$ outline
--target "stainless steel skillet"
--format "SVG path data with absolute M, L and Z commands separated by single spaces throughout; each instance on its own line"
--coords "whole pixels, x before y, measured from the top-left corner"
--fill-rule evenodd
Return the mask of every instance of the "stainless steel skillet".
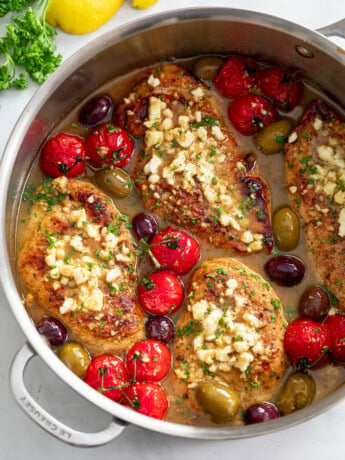
M 215 53 L 235 53 L 257 56 L 289 66 L 300 68 L 303 73 L 322 87 L 336 102 L 345 107 L 345 52 L 322 35 L 335 35 L 345 38 L 345 20 L 316 32 L 279 18 L 247 11 L 222 8 L 196 8 L 174 11 L 149 17 L 118 28 L 100 37 L 83 48 L 68 60 L 37 92 L 24 110 L 11 135 L 3 156 L 0 169 L 0 212 L 2 236 L 0 243 L 0 278 L 10 306 L 28 341 L 15 357 L 10 374 L 11 385 L 14 396 L 19 405 L 37 424 L 56 437 L 70 444 L 89 447 L 105 444 L 118 436 L 129 423 L 155 431 L 175 436 L 204 439 L 230 439 L 254 436 L 277 431 L 306 420 L 320 413 L 345 398 L 345 386 L 341 387 L 323 400 L 297 413 L 263 424 L 240 427 L 201 428 L 175 424 L 146 417 L 111 401 L 95 391 L 78 378 L 58 359 L 39 334 L 24 308 L 17 287 L 14 235 L 18 208 L 28 170 L 41 143 L 55 124 L 58 117 L 110 78 L 169 57 L 186 57 L 195 55 Z M 94 404 L 113 415 L 113 422 L 104 430 L 97 433 L 85 433 L 74 430 L 61 423 L 41 407 L 28 393 L 23 378 L 25 367 L 35 355 L 39 355 L 54 372 L 77 392 Z

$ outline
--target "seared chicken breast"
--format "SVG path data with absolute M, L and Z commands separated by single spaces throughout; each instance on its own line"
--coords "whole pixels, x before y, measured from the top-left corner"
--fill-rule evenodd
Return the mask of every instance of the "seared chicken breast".
M 179 65 L 164 65 L 144 73 L 142 79 L 136 83 L 128 95 L 119 106 L 117 112 L 118 123 L 135 136 L 145 136 L 143 149 L 137 160 L 134 179 L 144 205 L 147 209 L 192 232 L 215 246 L 241 253 L 255 253 L 265 248 L 270 252 L 273 246 L 270 219 L 270 198 L 266 183 L 258 174 L 252 154 L 245 155 L 237 143 L 234 136 L 225 123 L 217 103 L 210 90 Z
M 281 302 L 270 285 L 259 275 L 240 262 L 230 258 L 216 258 L 205 261 L 200 269 L 195 272 L 189 286 L 187 307 L 177 324 L 176 338 L 174 344 L 174 369 L 178 393 L 183 395 L 190 406 L 196 411 L 202 411 L 195 398 L 195 390 L 200 382 L 216 382 L 225 384 L 238 393 L 243 411 L 254 403 L 270 400 L 276 391 L 286 370 L 287 364 L 283 343 L 285 321 Z
M 29 293 L 27 297 L 28 303 L 37 302 L 47 313 L 53 315 L 63 321 L 76 339 L 82 341 L 97 353 L 115 352 L 128 348 L 135 342 L 143 337 L 143 314 L 139 308 L 135 293 L 137 273 L 135 246 L 129 231 L 126 227 L 127 218 L 119 213 L 111 200 L 90 183 L 60 177 L 47 186 L 38 191 L 36 202 L 31 210 L 26 237 L 20 250 L 18 265 L 20 277 Z
M 345 293 L 343 287 L 345 276 L 345 128 L 344 121 L 332 110 L 320 101 L 313 101 L 306 111 L 303 117 L 295 130 L 290 136 L 285 148 L 286 184 L 291 204 L 300 217 L 302 222 L 310 256 L 314 266 L 322 281 L 335 295 L 339 300 L 339 307 L 345 311 Z

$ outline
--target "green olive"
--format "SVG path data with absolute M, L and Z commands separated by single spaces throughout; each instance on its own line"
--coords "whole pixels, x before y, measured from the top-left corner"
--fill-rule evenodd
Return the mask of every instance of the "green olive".
M 225 385 L 217 383 L 202 382 L 196 389 L 196 398 L 198 402 L 204 410 L 217 419 L 223 420 L 232 419 L 238 412 L 240 401 L 238 394 Z
M 113 195 L 119 198 L 124 198 L 128 196 L 131 192 L 132 185 L 131 184 L 131 180 L 128 174 L 123 170 L 119 168 L 105 168 L 95 173 L 95 179 L 100 188 Z
M 292 128 L 292 124 L 290 120 L 285 119 L 281 119 L 268 125 L 266 128 L 255 136 L 254 141 L 256 145 L 263 153 L 268 155 L 280 152 L 282 149 L 286 139 Z
M 312 377 L 304 373 L 294 373 L 288 377 L 277 400 L 277 406 L 281 414 L 284 415 L 290 414 L 311 404 L 315 396 L 316 390 L 315 383 Z
M 293 210 L 289 207 L 284 207 L 274 212 L 272 223 L 275 243 L 279 249 L 285 251 L 289 251 L 293 249 L 298 245 L 300 237 L 300 227 L 299 220 L 297 216 Z
M 62 362 L 78 376 L 81 378 L 83 378 L 90 363 L 90 356 L 88 352 L 81 344 L 74 342 L 68 342 L 59 350 L 58 355 Z
M 195 62 L 193 68 L 193 72 L 199 79 L 204 80 L 213 80 L 217 74 L 219 68 L 223 65 L 224 61 L 221 57 L 212 56 L 214 57 L 207 57 L 201 58 Z

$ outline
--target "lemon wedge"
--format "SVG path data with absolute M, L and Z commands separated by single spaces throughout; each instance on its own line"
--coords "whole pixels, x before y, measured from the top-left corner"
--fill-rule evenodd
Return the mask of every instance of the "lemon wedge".
M 159 1 L 157 0 L 132 0 L 132 7 L 134 8 L 143 9 L 147 9 Z
M 51 25 L 55 27 L 59 27 L 65 32 L 72 34 L 84 34 L 95 31 L 108 21 L 117 11 L 123 3 L 123 0 L 50 0 L 47 7 L 46 14 L 46 21 Z

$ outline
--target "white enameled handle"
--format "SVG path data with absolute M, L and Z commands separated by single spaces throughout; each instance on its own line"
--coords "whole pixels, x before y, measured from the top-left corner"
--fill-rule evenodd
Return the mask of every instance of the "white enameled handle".
M 62 441 L 69 444 L 80 447 L 94 447 L 101 446 L 110 442 L 119 436 L 125 428 L 127 424 L 121 420 L 113 419 L 109 425 L 101 431 L 93 433 L 82 432 L 71 428 L 58 420 L 44 409 L 39 404 L 29 393 L 24 382 L 24 375 L 25 369 L 31 359 L 37 355 L 27 342 L 17 353 L 13 361 L 10 372 L 10 384 L 12 392 L 16 401 L 21 408 L 33 421 L 50 434 Z

